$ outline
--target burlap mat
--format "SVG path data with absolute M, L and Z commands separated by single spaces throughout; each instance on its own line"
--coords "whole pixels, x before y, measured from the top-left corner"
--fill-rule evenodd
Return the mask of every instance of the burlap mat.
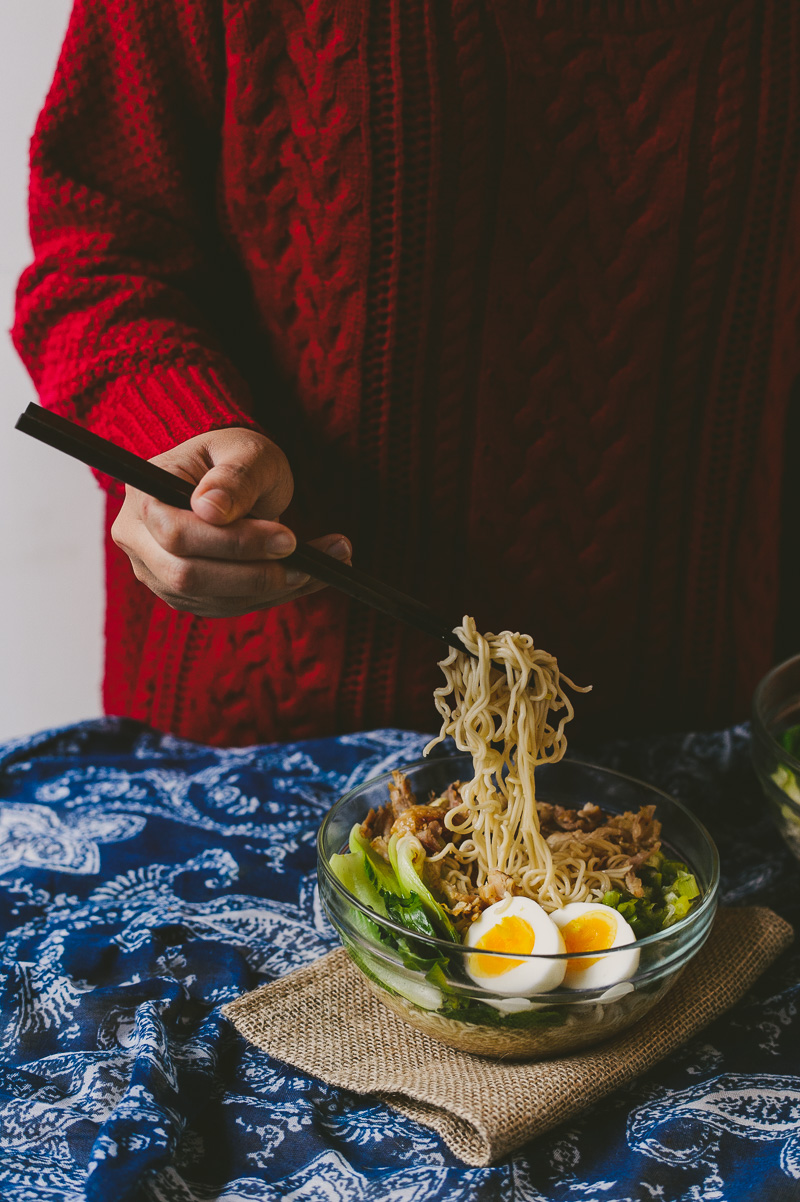
M 378 1097 L 397 1110 L 436 1130 L 458 1158 L 474 1166 L 486 1165 L 576 1114 L 657 1063 L 743 996 L 754 981 L 792 940 L 792 927 L 768 908 L 720 909 L 707 942 L 668 994 L 632 1029 L 580 1054 L 536 1063 L 512 1063 L 459 1052 L 410 1027 L 377 1000 L 341 948 L 316 962 L 225 1005 L 222 1011 L 242 1035 L 271 1056 L 338 1087 Z

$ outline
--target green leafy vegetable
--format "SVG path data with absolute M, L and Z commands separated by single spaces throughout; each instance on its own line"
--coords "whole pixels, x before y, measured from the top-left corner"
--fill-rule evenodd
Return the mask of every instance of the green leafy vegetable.
M 795 773 L 784 765 L 780 764 L 772 775 L 772 779 L 775 783 L 791 800 L 800 805 L 800 788 Z M 792 815 L 793 820 L 796 821 L 796 816 Z
M 374 851 L 356 824 L 350 832 L 348 853 L 330 856 L 331 868 L 344 887 L 364 905 L 382 917 L 388 918 L 409 933 L 402 935 L 386 929 L 354 910 L 351 918 L 365 938 L 396 951 L 406 968 L 430 976 L 446 983 L 444 971 L 449 961 L 436 949 L 414 937 L 414 933 L 427 939 L 447 937 L 447 928 L 453 931 L 453 940 L 458 943 L 458 938 L 447 917 L 417 875 L 406 874 L 405 884 L 401 884 L 393 868 Z M 431 998 L 430 990 L 411 988 L 414 995 L 398 986 L 406 979 L 400 970 L 390 971 L 384 963 L 376 961 L 371 974 L 388 987 L 417 1004 L 416 995 Z M 431 918 L 430 901 L 436 906 L 436 925 Z M 413 883 L 426 894 L 425 898 L 408 887 Z M 447 927 L 440 920 L 443 914 Z
M 800 760 L 800 724 L 796 724 L 782 731 L 778 737 L 778 740 L 783 749 L 796 758 Z
M 443 999 L 442 993 L 436 984 L 424 979 L 408 977 L 400 970 L 369 954 L 364 948 L 346 940 L 350 954 L 365 974 L 382 988 L 398 994 L 422 1009 L 434 1011 L 441 1009 Z
M 344 888 L 365 905 L 373 909 L 377 913 L 385 917 L 385 909 L 379 896 L 373 889 L 371 895 L 364 887 L 367 882 L 366 874 L 360 874 L 358 860 L 353 855 L 331 855 L 331 867 Z M 360 911 L 353 908 L 351 920 L 365 939 L 379 942 L 381 937 L 381 928 Z
M 491 1027 L 500 1027 L 504 1029 L 524 1029 L 534 1027 L 544 1027 L 559 1026 L 566 1023 L 570 1008 L 561 1006 L 542 1006 L 537 1004 L 528 1009 L 515 1012 L 504 1012 L 478 1000 L 455 995 L 444 990 L 443 1004 L 440 1011 L 444 1016 L 457 1021 Z
M 672 925 L 687 915 L 693 902 L 701 893 L 695 877 L 684 862 L 669 859 L 660 852 L 655 852 L 638 871 L 643 887 L 644 896 L 638 899 L 625 890 L 618 889 L 609 891 L 602 898 L 603 903 L 617 910 L 630 925 L 637 939 L 656 933 Z
M 785 764 L 779 763 L 770 777 L 778 788 L 796 805 L 800 805 L 800 785 L 797 774 Z M 796 724 L 783 730 L 776 736 L 781 747 L 796 759 L 800 759 L 800 724 Z M 784 821 L 790 828 L 798 826 L 798 816 L 787 806 L 781 806 L 781 811 Z
M 331 856 L 331 867 L 346 889 L 362 903 L 383 917 L 387 917 L 387 910 L 382 898 L 380 890 L 376 885 L 374 876 L 370 878 L 364 858 L 350 854 Z
M 401 890 L 408 897 L 416 896 L 424 907 L 440 938 L 444 938 L 456 943 L 460 943 L 459 937 L 446 912 L 423 882 L 418 870 L 425 861 L 425 851 L 418 839 L 410 834 L 398 835 L 393 833 L 389 842 L 389 857 Z
M 351 830 L 349 838 L 349 849 L 355 856 L 362 855 L 377 881 L 378 888 L 394 892 L 398 891 L 398 881 L 391 866 L 373 848 L 371 844 L 362 833 L 360 825 L 356 823 Z
M 406 898 L 384 892 L 383 897 L 389 917 L 399 925 L 407 929 L 428 937 L 438 937 L 420 900 L 416 895 Z M 406 966 L 427 973 L 442 962 L 446 963 L 439 952 L 420 942 L 392 933 L 393 944 L 400 953 Z

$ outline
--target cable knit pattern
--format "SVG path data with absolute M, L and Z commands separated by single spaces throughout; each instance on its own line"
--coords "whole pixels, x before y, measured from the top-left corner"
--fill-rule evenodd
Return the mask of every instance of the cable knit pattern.
M 77 0 L 58 70 L 32 144 L 31 226 L 36 259 L 21 280 L 14 338 L 45 403 L 146 456 L 204 430 L 239 423 L 267 429 L 288 451 L 298 486 L 289 518 L 303 536 L 339 528 L 352 535 L 359 563 L 416 592 L 457 620 L 466 608 L 485 626 L 527 629 L 595 692 L 581 707 L 595 724 L 718 724 L 743 715 L 750 689 L 773 657 L 779 574 L 780 459 L 788 396 L 798 372 L 797 158 L 800 21 L 793 5 L 767 0 L 390 0 L 381 5 L 325 0 Z M 383 724 L 431 727 L 436 646 L 326 591 L 270 613 L 214 622 L 171 611 L 142 587 L 109 539 L 106 708 L 206 742 L 237 744 Z M 109 525 L 120 502 L 110 489 Z
M 693 491 L 686 487 L 687 456 L 693 457 L 698 435 L 697 422 L 704 405 L 702 390 L 707 380 L 702 358 L 713 330 L 714 289 L 724 277 L 725 225 L 731 208 L 737 204 L 737 173 L 742 171 L 743 112 L 755 31 L 751 4 L 744 2 L 731 7 L 718 54 L 718 103 L 715 112 L 708 114 L 703 125 L 704 144 L 690 158 L 690 170 L 703 197 L 693 213 L 685 237 L 693 239 L 693 254 L 685 254 L 685 303 L 675 317 L 675 329 L 668 341 L 671 361 L 665 365 L 665 380 L 658 418 L 664 439 L 669 431 L 670 448 L 662 451 L 655 488 L 651 487 L 659 559 L 649 558 L 650 592 L 641 610 L 651 615 L 652 629 L 663 633 L 651 641 L 644 670 L 645 688 L 651 690 L 667 676 L 678 650 L 680 628 L 674 620 L 674 607 L 685 605 L 685 548 L 693 523 Z M 700 677 L 695 664 L 694 681 Z
M 509 137 L 513 139 L 502 190 L 509 198 L 500 228 L 490 310 L 493 315 L 479 417 L 475 474 L 485 485 L 471 497 L 474 537 L 514 589 L 510 621 L 518 627 L 533 608 L 541 641 L 558 649 L 566 669 L 600 685 L 599 704 L 606 709 L 611 691 L 618 706 L 636 678 L 652 631 L 650 614 L 639 646 L 631 641 L 641 603 L 640 574 L 649 552 L 647 510 L 650 476 L 660 456 L 657 401 L 687 197 L 688 159 L 699 74 L 713 28 L 711 19 L 623 36 L 589 36 L 574 24 L 551 28 L 522 18 L 524 4 L 502 4 L 501 22 L 510 66 Z M 542 609 L 535 600 L 556 591 L 560 604 Z M 498 516 L 510 536 L 496 553 Z M 492 621 L 496 602 L 487 594 L 484 621 Z M 493 494 L 501 497 L 502 515 L 490 506 Z
M 708 400 L 699 431 L 699 457 L 694 504 L 703 519 L 693 527 L 688 571 L 695 587 L 695 603 L 687 616 L 684 655 L 688 672 L 707 681 L 709 712 L 726 703 L 731 694 L 742 697 L 767 654 L 777 609 L 776 512 L 779 503 L 786 400 L 798 373 L 797 297 L 783 293 L 784 307 L 776 305 L 781 275 L 794 270 L 785 259 L 790 227 L 798 219 L 796 186 L 800 147 L 800 132 L 797 127 L 797 47 L 800 36 L 800 13 L 795 6 L 758 6 L 761 51 L 757 66 L 762 82 L 758 122 L 749 175 L 741 181 L 744 197 L 742 249 L 734 263 L 711 374 Z M 731 655 L 730 648 L 736 639 L 739 653 Z M 784 515 L 793 524 L 797 514 Z

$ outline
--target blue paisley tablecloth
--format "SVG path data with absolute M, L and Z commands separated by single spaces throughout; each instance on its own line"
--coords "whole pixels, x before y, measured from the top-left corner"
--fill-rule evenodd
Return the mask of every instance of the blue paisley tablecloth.
M 0 745 L 0 920 L 2 927 L 0 1118 L 0 1197 L 5 1202 L 144 1199 L 174 1202 L 307 1200 L 569 1202 L 762 1202 L 800 1198 L 800 952 L 785 954 L 745 1000 L 667 1062 L 568 1125 L 487 1169 L 466 1168 L 430 1131 L 373 1102 L 295 1073 L 250 1048 L 220 1015 L 219 1006 L 239 993 L 315 959 L 336 943 L 315 892 L 315 833 L 324 812 L 345 789 L 370 775 L 418 758 L 425 737 L 392 729 L 292 745 L 221 751 L 188 744 L 127 721 L 103 720 Z M 709 824 L 723 852 L 723 901 L 769 904 L 796 924 L 800 914 L 800 873 L 766 818 L 747 760 L 747 731 L 608 746 L 598 759 L 664 787 L 689 803 Z

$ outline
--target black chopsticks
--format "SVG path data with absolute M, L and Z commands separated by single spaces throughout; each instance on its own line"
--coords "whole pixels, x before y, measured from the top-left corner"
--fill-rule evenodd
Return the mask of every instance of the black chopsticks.
M 120 447 L 64 417 L 31 403 L 15 423 L 17 429 L 111 477 L 138 489 L 171 506 L 188 510 L 195 485 Z M 349 566 L 306 544 L 298 544 L 295 551 L 282 561 L 333 587 L 385 614 L 409 625 L 452 648 L 463 646 L 448 624 L 420 602 L 357 568 Z

